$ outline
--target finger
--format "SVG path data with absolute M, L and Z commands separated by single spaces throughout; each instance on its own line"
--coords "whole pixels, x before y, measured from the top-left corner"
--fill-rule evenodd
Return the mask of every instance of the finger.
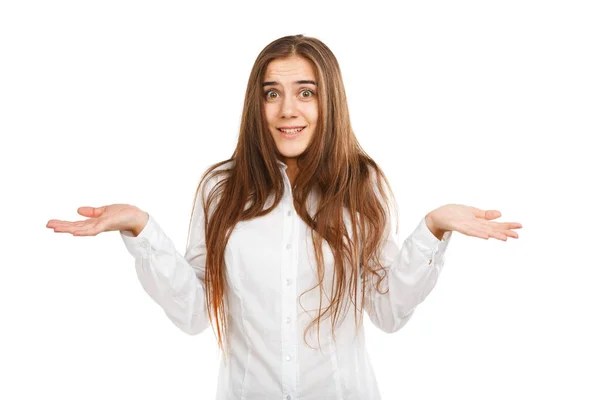
M 519 237 L 518 233 L 513 231 L 509 229 L 505 229 L 501 230 L 500 229 L 496 229 L 494 232 L 498 234 L 499 237 L 506 241 L 508 237 L 512 237 L 513 238 L 518 239 Z
M 78 208 L 77 212 L 82 215 L 87 216 L 92 218 L 96 218 L 100 216 L 105 212 L 106 206 L 96 207 L 84 206 L 79 208 Z
M 491 237 L 500 240 L 506 241 L 507 237 L 504 231 L 506 231 L 499 226 L 503 225 L 495 222 L 482 221 L 480 220 L 475 220 L 475 222 L 478 226 L 478 229 L 482 231 L 487 233 Z
M 91 220 L 87 220 L 85 221 L 77 221 L 73 222 L 69 221 L 58 221 L 52 224 L 46 225 L 49 227 L 63 228 L 68 227 L 75 227 L 83 225 L 87 223 L 87 221 Z
M 485 213 L 484 218 L 488 220 L 491 220 L 496 219 L 502 216 L 501 212 L 497 210 L 487 210 Z
M 82 206 L 84 207 L 79 207 L 77 210 L 78 214 L 91 218 L 94 217 L 95 212 L 95 208 L 94 207 L 86 206 Z
M 488 240 L 489 236 L 484 230 L 478 229 L 470 225 L 468 226 L 463 227 L 462 232 L 470 236 L 482 238 Z
M 497 222 L 489 222 L 489 224 L 491 224 L 496 228 L 504 230 L 517 229 L 521 229 L 522 227 L 523 226 L 519 223 L 513 222 L 505 222 L 501 223 Z
M 70 224 L 64 221 L 50 221 L 52 222 L 48 222 L 47 227 L 56 230 L 62 230 Z
M 71 223 L 70 221 L 58 220 L 54 219 L 49 221 L 48 222 L 46 226 L 48 227 L 51 227 L 64 224 Z
M 518 238 L 519 237 L 517 233 L 510 229 L 517 229 L 521 227 L 521 224 L 517 223 L 501 223 L 482 220 L 477 219 L 473 221 L 477 226 L 475 229 L 486 232 L 489 236 L 500 240 L 507 241 L 508 237 Z
M 95 219 L 90 219 L 88 223 L 77 228 L 74 228 L 73 231 L 74 236 L 95 236 L 100 233 L 106 231 L 106 228 L 104 224 L 100 223 Z
M 72 232 L 73 236 L 96 236 L 97 234 L 101 232 L 97 229 L 89 229 L 85 230 L 76 230 Z
M 72 233 L 76 230 L 84 229 L 92 224 L 96 220 L 88 220 L 84 221 L 80 221 L 74 222 L 63 221 L 55 224 L 49 227 L 54 229 L 55 232 L 65 232 Z
M 493 231 L 495 232 L 490 233 L 490 236 L 496 239 L 504 241 L 507 241 L 507 235 L 501 232 Z
M 71 232 L 75 229 L 74 228 L 66 225 L 61 225 L 59 226 L 53 227 L 54 232 L 59 233 L 73 233 Z
M 502 215 L 500 211 L 496 210 L 483 210 L 475 207 L 471 207 L 472 210 L 476 218 L 479 218 L 487 220 L 492 220 L 498 218 Z
M 472 220 L 471 223 L 475 224 L 475 228 L 489 233 L 497 229 L 498 223 L 494 222 L 490 222 L 486 220 L 476 219 L 477 220 Z
M 56 232 L 60 232 L 73 233 L 73 231 L 81 229 L 80 227 L 72 225 L 73 224 L 64 224 L 54 227 L 54 231 Z

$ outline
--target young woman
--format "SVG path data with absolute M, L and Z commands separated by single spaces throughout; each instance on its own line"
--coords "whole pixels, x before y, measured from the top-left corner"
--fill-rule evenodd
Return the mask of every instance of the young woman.
M 204 173 L 196 192 L 185 255 L 180 255 L 155 218 L 134 206 L 125 204 L 78 208 L 78 213 L 90 219 L 74 222 L 51 220 L 46 226 L 57 232 L 68 232 L 78 237 L 118 230 L 129 252 L 134 256 L 138 277 L 145 290 L 164 310 L 169 319 L 187 334 L 198 334 L 212 325 L 224 354 L 219 372 L 218 399 L 340 399 L 373 400 L 381 399 L 366 348 L 362 320 L 364 309 L 375 326 L 388 333 L 401 329 L 435 285 L 444 263 L 444 255 L 453 231 L 480 238 L 518 238 L 519 223 L 491 222 L 502 214 L 453 203 L 430 211 L 400 247 L 395 235 L 395 201 L 387 179 L 376 163 L 362 150 L 351 128 L 344 87 L 336 58 L 327 46 L 315 38 L 298 35 L 273 40 L 257 57 L 249 77 L 237 146 L 231 158 L 213 165 Z

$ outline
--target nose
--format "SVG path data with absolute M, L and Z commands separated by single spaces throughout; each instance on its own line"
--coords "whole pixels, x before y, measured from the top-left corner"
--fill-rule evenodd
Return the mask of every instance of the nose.
M 296 99 L 292 96 L 285 96 L 282 101 L 281 103 L 281 107 L 280 112 L 282 118 L 292 118 L 297 116 L 298 112 L 297 108 Z

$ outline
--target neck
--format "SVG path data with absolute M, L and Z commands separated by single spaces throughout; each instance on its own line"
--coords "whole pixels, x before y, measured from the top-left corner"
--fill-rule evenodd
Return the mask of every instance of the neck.
M 293 186 L 297 172 L 298 174 L 297 159 L 295 158 L 289 158 L 283 157 L 282 162 L 283 162 L 287 165 L 286 172 L 287 175 L 291 185 Z
M 287 170 L 286 168 L 286 173 L 290 182 L 291 186 L 293 186 L 295 179 L 296 176 L 298 172 L 298 169 L 295 167 L 290 167 L 288 166 Z
M 297 158 L 292 158 L 282 157 L 282 159 L 281 161 L 285 163 L 287 165 L 288 169 L 297 169 Z

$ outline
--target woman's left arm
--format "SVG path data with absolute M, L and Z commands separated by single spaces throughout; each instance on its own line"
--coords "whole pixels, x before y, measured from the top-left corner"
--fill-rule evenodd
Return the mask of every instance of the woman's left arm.
M 506 241 L 508 237 L 518 238 L 518 234 L 512 230 L 522 228 L 522 224 L 512 222 L 502 223 L 490 221 L 501 216 L 498 210 L 482 210 L 472 207 L 455 204 L 448 204 L 428 213 L 420 222 L 413 232 L 400 247 L 390 226 L 387 230 L 388 237 L 383 245 L 381 260 L 387 273 L 380 287 L 385 294 L 381 294 L 374 287 L 369 295 L 365 295 L 365 308 L 373 324 L 384 332 L 392 333 L 403 327 L 412 315 L 416 307 L 429 295 L 436 283 L 443 267 L 445 253 L 454 230 L 466 235 L 487 239 L 491 237 Z M 372 283 L 376 283 L 376 277 L 373 277 Z

